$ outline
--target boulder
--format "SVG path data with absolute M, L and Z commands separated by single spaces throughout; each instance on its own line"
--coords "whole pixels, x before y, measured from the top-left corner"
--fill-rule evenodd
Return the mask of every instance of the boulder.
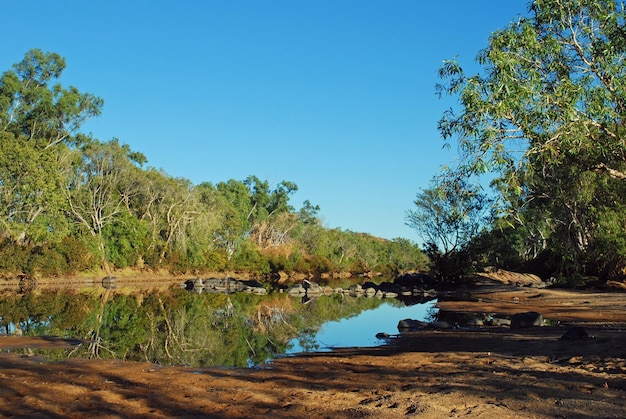
M 506 284 L 521 286 L 533 286 L 537 287 L 542 285 L 543 281 L 537 275 L 526 273 L 520 273 L 508 271 L 491 267 L 484 272 L 478 274 L 478 276 L 491 279 Z
M 375 291 L 379 289 L 379 288 L 380 287 L 373 282 L 369 281 L 362 283 L 362 288 L 364 289 L 373 288 Z
M 413 331 L 419 330 L 422 329 L 428 325 L 428 323 L 412 319 L 403 319 L 405 320 L 400 320 L 397 327 L 400 332 Z
M 415 272 L 413 273 L 406 273 L 395 278 L 393 283 L 399 286 L 412 286 L 423 287 L 428 284 L 432 283 L 434 281 L 434 277 L 428 274 Z
M 398 293 L 401 289 L 401 287 L 392 283 L 384 281 L 379 284 L 378 289 L 384 292 L 394 292 Z
M 472 317 L 466 321 L 466 326 L 480 327 L 485 325 L 484 324 L 483 320 L 480 319 L 475 317 Z
M 117 288 L 117 278 L 112 276 L 107 276 L 102 279 L 102 284 L 103 288 L 108 289 L 113 289 Z
M 544 325 L 544 321 L 543 317 L 539 312 L 532 312 L 518 313 L 514 314 L 511 318 L 510 329 L 516 329 L 527 328 Z
M 592 338 L 587 332 L 584 327 L 579 326 L 575 326 L 570 328 L 561 336 L 560 340 L 579 340 L 588 339 Z
M 305 280 L 302 281 L 302 286 L 306 291 L 307 295 L 319 295 L 323 293 L 324 289 L 317 283 L 305 279 Z
M 449 323 L 443 320 L 439 320 L 433 322 L 428 325 L 429 328 L 434 329 L 453 329 L 453 326 Z
M 354 297 L 357 296 L 363 295 L 364 291 L 361 285 L 359 284 L 354 284 L 349 287 L 349 295 Z
M 308 291 L 300 284 L 298 284 L 293 286 L 288 290 L 288 294 L 291 296 L 296 296 L 298 297 L 306 295 L 306 291 Z
M 510 326 L 512 322 L 508 319 L 493 317 L 487 321 L 487 325 L 492 326 Z

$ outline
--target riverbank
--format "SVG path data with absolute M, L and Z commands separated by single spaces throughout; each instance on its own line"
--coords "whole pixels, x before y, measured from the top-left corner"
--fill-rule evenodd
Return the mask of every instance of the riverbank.
M 626 402 L 626 294 L 506 287 L 494 284 L 475 290 L 468 302 L 440 302 L 447 309 L 467 310 L 500 312 L 518 310 L 543 312 L 546 318 L 562 316 L 561 325 L 528 329 L 486 328 L 412 332 L 393 339 L 384 347 L 343 349 L 331 353 L 309 354 L 281 359 L 258 369 L 193 369 L 181 367 L 162 367 L 152 364 L 116 361 L 69 359 L 59 363 L 47 363 L 37 357 L 17 354 L 16 348 L 40 347 L 78 344 L 55 339 L 2 337 L 0 343 L 0 398 L 0 415 L 64 417 L 185 417 L 192 416 L 219 417 L 382 417 L 419 416 L 428 417 L 457 416 L 510 418 L 521 417 L 623 417 Z M 573 324 L 583 326 L 591 337 L 572 341 L 560 339 L 565 330 Z M 20 339 L 10 344 L 5 339 Z

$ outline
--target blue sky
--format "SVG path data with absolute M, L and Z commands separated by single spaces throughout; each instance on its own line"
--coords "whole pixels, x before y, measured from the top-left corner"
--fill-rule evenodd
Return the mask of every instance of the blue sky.
M 435 125 L 445 109 L 454 103 L 436 98 L 437 69 L 445 59 L 456 58 L 473 73 L 475 54 L 486 45 L 490 33 L 526 13 L 528 0 L 454 0 L 444 1 L 392 0 L 188 1 L 48 1 L 16 0 L 3 2 L 0 20 L 0 71 L 6 71 L 32 47 L 61 54 L 68 63 L 60 83 L 100 96 L 105 102 L 102 116 L 87 123 L 82 130 L 104 141 L 114 137 L 148 156 L 148 166 L 160 167 L 172 176 L 190 179 L 195 184 L 207 181 L 213 183 L 255 175 L 275 185 L 284 179 L 297 183 L 299 190 L 290 201 L 298 209 L 306 198 L 321 207 L 320 217 L 326 227 L 366 232 L 385 238 L 404 237 L 419 243 L 416 233 L 404 225 L 405 212 L 412 208 L 416 194 L 443 165 L 455 159 L 453 152 L 444 150 Z

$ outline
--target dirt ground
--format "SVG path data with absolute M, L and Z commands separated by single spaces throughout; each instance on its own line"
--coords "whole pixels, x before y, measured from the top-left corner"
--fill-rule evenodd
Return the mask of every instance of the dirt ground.
M 428 417 L 567 418 L 626 417 L 626 293 L 520 288 L 490 285 L 477 290 L 468 301 L 439 302 L 447 310 L 485 312 L 507 314 L 531 310 L 540 312 L 554 325 L 516 330 L 489 327 L 414 332 L 392 337 L 387 345 L 376 348 L 353 348 L 279 359 L 264 367 L 253 369 L 195 369 L 116 361 L 69 359 L 60 363 L 47 363 L 35 357 L 24 357 L 11 353 L 10 348 L 69 346 L 75 342 L 51 338 L 0 337 L 0 415 L 27 417 L 238 417 L 320 417 L 335 418 L 372 417 L 387 418 L 409 416 Z M 583 325 L 591 338 L 571 341 L 559 339 L 571 325 Z

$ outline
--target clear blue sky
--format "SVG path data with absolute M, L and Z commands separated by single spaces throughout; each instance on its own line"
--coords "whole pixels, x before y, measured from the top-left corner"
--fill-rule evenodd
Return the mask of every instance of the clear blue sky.
M 68 62 L 61 83 L 104 98 L 103 115 L 85 125 L 82 130 L 104 141 L 115 137 L 148 157 L 148 165 L 163 169 L 172 176 L 188 178 L 194 183 L 245 179 L 251 173 L 275 185 L 285 179 L 296 183 L 300 189 L 291 202 L 298 209 L 306 198 L 321 207 L 320 215 L 325 226 L 369 233 L 386 238 L 404 237 L 419 243 L 416 233 L 404 225 L 405 212 L 412 208 L 416 194 L 455 154 L 444 150 L 435 125 L 450 102 L 439 100 L 434 93 L 438 68 L 443 60 L 457 57 L 470 70 L 477 52 L 486 46 L 489 34 L 527 12 L 527 0 L 459 0 L 437 1 L 405 0 L 289 0 L 69 1 L 3 1 L 0 14 L 0 71 L 6 71 L 32 47 L 61 54 Z

